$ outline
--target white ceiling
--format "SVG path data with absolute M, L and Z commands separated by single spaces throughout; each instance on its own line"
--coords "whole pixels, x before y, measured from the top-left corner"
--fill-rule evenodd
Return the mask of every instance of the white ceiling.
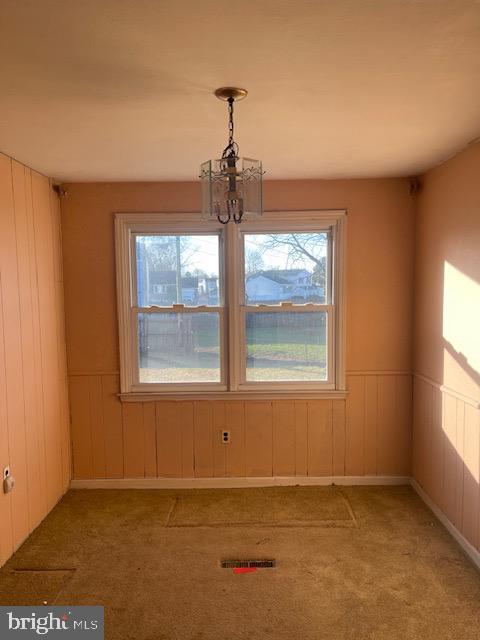
M 226 141 L 226 106 L 211 95 L 221 85 L 244 86 L 250 94 L 236 109 L 237 137 L 242 155 L 263 159 L 267 178 L 317 178 L 406 175 L 417 173 L 441 161 L 480 134 L 480 2 L 472 0 L 0 0 L 0 149 L 37 169 L 62 181 L 197 179 L 199 162 L 219 155 Z

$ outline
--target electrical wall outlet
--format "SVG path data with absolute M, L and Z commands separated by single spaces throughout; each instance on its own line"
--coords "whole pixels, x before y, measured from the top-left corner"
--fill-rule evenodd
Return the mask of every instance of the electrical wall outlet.
M 6 494 L 12 491 L 14 487 L 15 483 L 15 480 L 11 474 L 10 467 L 6 466 L 3 471 L 3 492 Z
M 228 430 L 223 430 L 221 433 L 221 440 L 223 444 L 229 444 L 230 442 L 230 431 Z

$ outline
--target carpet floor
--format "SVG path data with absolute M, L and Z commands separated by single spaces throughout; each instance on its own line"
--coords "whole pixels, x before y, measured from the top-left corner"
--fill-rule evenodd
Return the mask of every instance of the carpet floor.
M 477 640 L 480 636 L 480 574 L 437 520 L 409 487 L 277 487 L 260 489 L 168 491 L 164 490 L 71 490 L 0 571 L 0 604 L 104 605 L 106 640 L 415 640 Z M 219 566 L 222 559 L 276 559 L 276 567 L 240 574 Z

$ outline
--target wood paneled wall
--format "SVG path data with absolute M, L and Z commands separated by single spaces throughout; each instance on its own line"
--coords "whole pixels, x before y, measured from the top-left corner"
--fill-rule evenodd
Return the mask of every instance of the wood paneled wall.
M 439 385 L 417 376 L 414 385 L 413 476 L 426 492 L 467 540 L 480 551 L 480 412 L 477 402 L 461 398 L 458 394 L 441 389 Z
M 121 403 L 117 396 L 119 389 L 118 375 L 71 375 L 69 381 L 71 409 L 74 477 L 78 479 L 101 478 L 271 476 L 410 475 L 411 410 L 412 402 L 411 377 L 407 374 L 362 374 L 348 376 L 349 400 L 195 401 Z M 221 431 L 226 428 L 231 431 L 231 444 L 221 444 Z
M 463 152 L 428 172 L 422 179 L 422 188 L 418 200 L 416 230 L 416 260 L 414 322 L 415 335 L 414 358 L 415 382 L 414 405 L 413 476 L 453 524 L 473 546 L 480 550 L 480 333 L 480 184 L 478 180 L 478 169 L 480 165 L 480 143 L 466 148 Z
M 66 185 L 68 193 L 62 204 L 62 227 L 64 254 L 67 347 L 75 479 L 159 476 L 221 476 L 409 474 L 411 383 L 409 375 L 388 375 L 412 370 L 412 325 L 414 222 L 413 202 L 407 179 L 327 180 L 265 181 L 265 208 L 269 210 L 348 209 L 346 260 L 347 334 L 346 367 L 350 374 L 348 401 L 250 401 L 122 403 L 117 400 L 119 359 L 116 305 L 114 212 L 197 211 L 200 200 L 199 183 L 91 183 Z M 232 433 L 231 445 L 221 445 L 219 431 L 226 426 Z
M 15 489 L 7 495 L 0 491 L 0 566 L 5 561 L 52 508 L 67 488 L 70 480 L 70 453 L 64 324 L 60 213 L 58 200 L 48 179 L 4 155 L 0 155 L 0 472 L 8 464 L 16 481 Z

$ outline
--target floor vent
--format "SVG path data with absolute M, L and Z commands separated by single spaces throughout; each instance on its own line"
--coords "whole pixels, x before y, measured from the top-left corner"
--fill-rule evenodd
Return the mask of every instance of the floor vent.
M 246 560 L 225 560 L 221 561 L 221 567 L 229 569 L 236 568 L 273 568 L 276 566 L 276 562 L 274 559 L 254 560 L 248 559 Z

